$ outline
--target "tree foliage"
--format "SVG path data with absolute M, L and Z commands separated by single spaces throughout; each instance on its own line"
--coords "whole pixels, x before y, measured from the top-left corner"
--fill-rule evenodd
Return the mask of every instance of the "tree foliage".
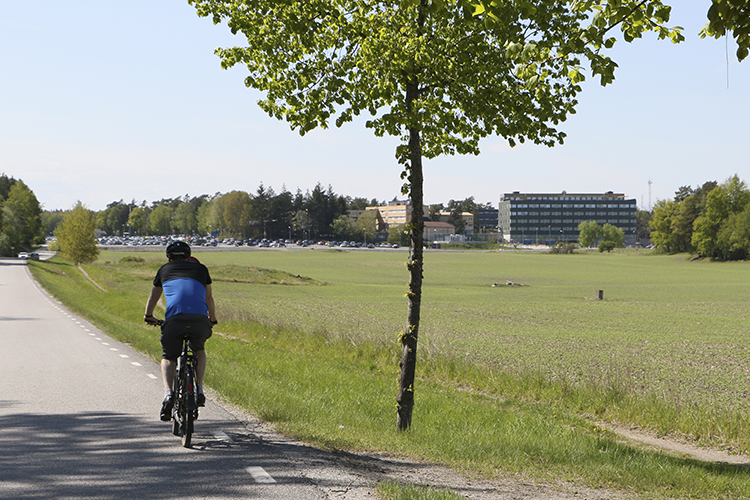
M 623 248 L 625 245 L 625 235 L 623 229 L 608 223 L 603 225 L 601 230 L 602 240 L 599 245 L 599 251 L 610 251 L 615 248 Z
M 673 200 L 659 200 L 654 207 L 653 215 L 650 225 L 652 243 L 662 251 L 670 253 L 686 252 L 695 253 L 702 257 L 722 259 L 740 259 L 750 255 L 747 249 L 750 245 L 746 238 L 744 229 L 741 225 L 743 213 L 750 204 L 750 194 L 745 183 L 735 175 L 720 185 L 714 181 L 710 181 L 695 189 L 685 186 L 679 188 Z
M 335 219 L 332 225 L 332 231 L 334 236 L 339 240 L 348 241 L 352 239 L 357 231 L 358 230 L 357 225 L 353 218 L 352 218 L 347 215 L 341 215 Z
M 593 246 L 597 239 L 601 238 L 602 234 L 602 229 L 596 221 L 583 221 L 578 225 L 579 237 L 579 243 L 582 247 L 587 248 Z
M 23 181 L 9 178 L 3 175 L 0 178 L 0 255 L 10 256 L 18 251 L 31 250 L 33 246 L 43 241 L 43 232 L 42 209 L 34 193 Z
M 701 37 L 709 37 L 719 38 L 728 34 L 732 33 L 738 46 L 736 53 L 737 61 L 741 61 L 747 57 L 750 49 L 750 3 L 746 0 L 713 0 L 707 14 L 708 19 L 708 23 L 701 32 Z
M 748 230 L 742 226 L 742 222 L 748 219 L 745 213 L 750 210 L 750 193 L 745 182 L 734 175 L 708 193 L 704 210 L 694 223 L 692 243 L 698 256 L 727 260 L 745 259 L 750 256 L 750 240 L 747 240 Z
M 99 251 L 96 244 L 95 233 L 95 214 L 86 208 L 79 200 L 72 210 L 67 213 L 55 230 L 55 234 L 62 257 L 78 264 L 93 262 L 98 257 Z

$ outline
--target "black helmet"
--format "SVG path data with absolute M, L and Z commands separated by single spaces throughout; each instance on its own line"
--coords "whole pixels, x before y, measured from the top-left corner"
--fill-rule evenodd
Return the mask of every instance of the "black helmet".
M 189 258 L 191 254 L 191 250 L 189 245 L 186 242 L 179 240 L 170 243 L 167 247 L 166 252 L 167 258 L 172 259 L 185 259 Z

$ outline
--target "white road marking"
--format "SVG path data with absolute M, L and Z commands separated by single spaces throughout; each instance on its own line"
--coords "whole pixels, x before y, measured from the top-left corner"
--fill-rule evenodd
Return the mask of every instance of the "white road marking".
M 268 484 L 277 483 L 262 467 L 258 466 L 252 466 L 246 468 L 247 472 L 251 474 L 256 483 Z
M 213 434 L 215 438 L 221 441 L 228 442 L 233 442 L 233 441 L 228 435 L 221 431 L 214 431 Z
M 151 374 L 147 374 L 148 377 L 152 379 L 157 379 L 157 377 L 155 375 Z
M 124 359 L 127 358 L 129 358 L 129 356 L 124 354 L 120 354 L 119 356 Z
M 110 348 L 111 351 L 119 351 L 119 349 L 115 348 Z
M 140 363 L 136 362 L 131 362 L 131 364 L 135 366 L 139 367 L 143 366 Z

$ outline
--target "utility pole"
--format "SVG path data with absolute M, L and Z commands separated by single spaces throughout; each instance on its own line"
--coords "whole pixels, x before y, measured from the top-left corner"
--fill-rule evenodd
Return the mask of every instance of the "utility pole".
M 649 211 L 653 210 L 652 209 L 651 190 L 652 181 L 649 179 L 648 183 L 649 189 Z

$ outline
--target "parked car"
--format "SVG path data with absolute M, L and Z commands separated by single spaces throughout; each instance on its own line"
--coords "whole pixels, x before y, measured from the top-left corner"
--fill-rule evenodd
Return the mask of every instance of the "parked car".
M 18 254 L 18 258 L 23 259 L 27 259 L 29 258 L 29 254 L 26 252 L 21 252 Z

